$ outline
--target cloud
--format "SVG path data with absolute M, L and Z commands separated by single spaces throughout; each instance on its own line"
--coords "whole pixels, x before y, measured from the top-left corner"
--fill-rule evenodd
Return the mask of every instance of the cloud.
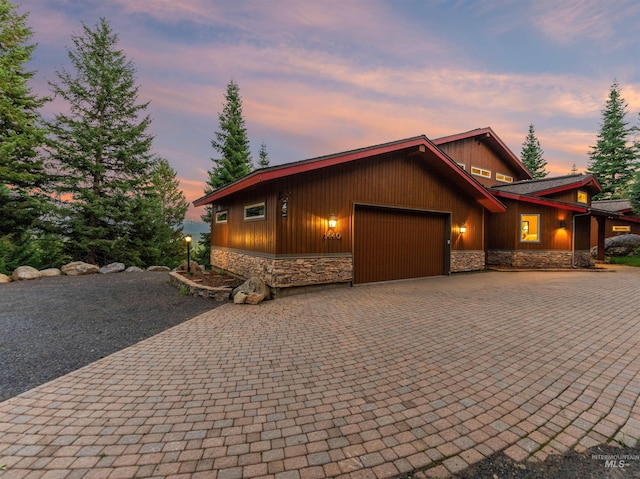
M 640 4 L 633 0 L 626 0 L 613 2 L 603 2 L 599 0 L 565 0 L 561 2 L 554 0 L 540 0 L 532 3 L 530 20 L 535 27 L 548 37 L 561 44 L 571 43 L 586 38 L 596 41 L 618 43 L 622 37 L 619 32 L 632 28 L 637 29 L 636 21 L 631 25 L 627 23 L 629 19 L 636 18 L 640 12 Z

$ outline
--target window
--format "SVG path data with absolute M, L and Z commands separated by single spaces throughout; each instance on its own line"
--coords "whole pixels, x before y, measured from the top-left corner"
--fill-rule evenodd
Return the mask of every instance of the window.
M 520 239 L 521 242 L 540 242 L 540 214 L 522 214 L 520 217 L 520 230 L 521 234 Z
M 244 207 L 244 220 L 257 220 L 265 218 L 265 202 L 262 202 L 253 204 Z
M 225 210 L 223 211 L 217 212 L 215 216 L 215 222 L 218 223 L 227 223 L 228 216 L 228 212 L 229 211 Z
M 622 232 L 629 233 L 631 230 L 630 226 L 612 226 L 612 231 L 615 232 Z
M 491 178 L 491 172 L 492 171 L 481 168 L 473 166 L 471 168 L 471 172 L 473 175 L 480 176 L 487 178 Z
M 459 167 L 463 170 L 466 170 L 466 167 L 464 163 L 457 163 Z
M 588 202 L 588 196 L 586 192 L 581 190 L 580 189 L 577 193 L 577 201 L 578 203 L 587 204 Z
M 496 173 L 496 180 L 499 181 L 508 183 L 512 183 L 513 181 L 513 177 L 511 176 L 500 173 Z

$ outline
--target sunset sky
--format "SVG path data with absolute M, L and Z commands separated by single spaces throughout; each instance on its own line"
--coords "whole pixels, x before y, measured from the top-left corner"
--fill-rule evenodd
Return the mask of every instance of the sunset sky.
M 232 78 L 239 84 L 253 157 L 257 162 L 260 143 L 265 141 L 272 165 L 295 161 L 424 134 L 431 139 L 490 125 L 518 157 L 530 123 L 534 125 L 552 175 L 568 174 L 575 163 L 579 171 L 586 169 L 590 145 L 595 145 L 603 108 L 611 85 L 616 78 L 629 107 L 628 122 L 640 126 L 640 3 L 636 0 L 483 0 L 364 1 L 336 0 L 227 0 L 15 0 L 20 12 L 29 12 L 27 23 L 34 31 L 33 41 L 38 43 L 30 69 L 38 71 L 30 86 L 39 95 L 49 94 L 48 81 L 57 81 L 55 70 L 70 69 L 67 56 L 72 34 L 80 34 L 83 23 L 92 27 L 104 16 L 119 36 L 121 47 L 136 66 L 141 101 L 149 101 L 155 152 L 168 159 L 177 173 L 189 202 L 201 196 L 214 152 L 211 146 L 228 83 Z M 64 102 L 52 101 L 42 111 L 47 119 L 65 109 Z M 198 220 L 201 212 L 192 208 L 187 217 Z

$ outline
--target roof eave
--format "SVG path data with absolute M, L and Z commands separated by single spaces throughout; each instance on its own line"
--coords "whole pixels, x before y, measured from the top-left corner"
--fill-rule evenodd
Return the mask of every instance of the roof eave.
M 535 196 L 521 195 L 513 193 L 494 191 L 492 192 L 496 197 L 508 199 L 546 206 L 564 209 L 581 213 L 585 213 L 590 211 L 590 208 L 586 206 L 581 206 L 549 200 Z

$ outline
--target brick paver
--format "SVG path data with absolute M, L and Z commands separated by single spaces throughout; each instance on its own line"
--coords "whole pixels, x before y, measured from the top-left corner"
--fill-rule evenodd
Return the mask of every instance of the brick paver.
M 640 294 L 640 270 L 616 267 L 614 272 L 563 272 L 483 273 L 354 287 L 296 296 L 252 306 L 225 305 L 152 338 L 0 404 L 0 478 L 48 477 L 62 478 L 199 477 L 216 478 L 386 478 L 420 468 L 419 477 L 444 477 L 501 450 L 517 460 L 542 459 L 552 454 L 614 441 L 633 446 L 640 438 Z

